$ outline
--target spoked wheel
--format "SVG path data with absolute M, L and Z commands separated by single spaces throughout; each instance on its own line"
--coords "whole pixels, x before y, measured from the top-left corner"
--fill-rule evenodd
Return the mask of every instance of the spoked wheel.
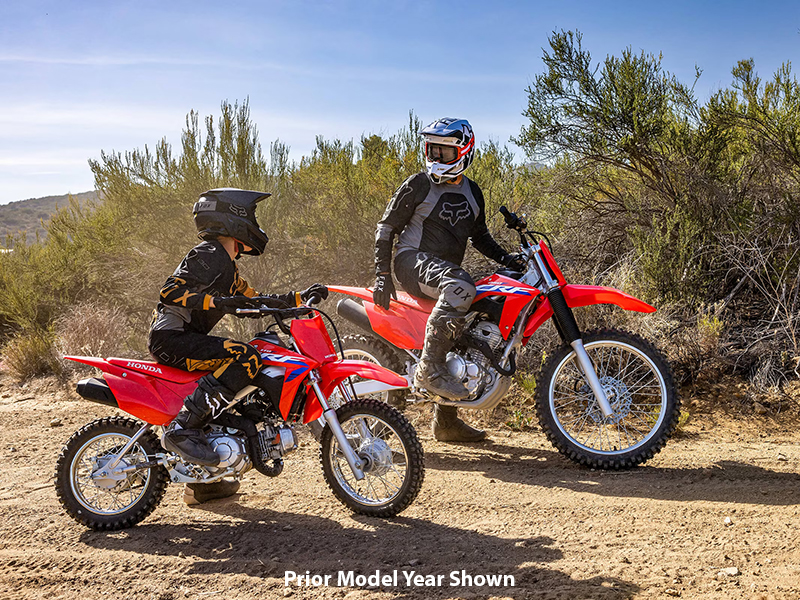
M 84 426 L 69 439 L 58 458 L 55 475 L 55 485 L 58 498 L 70 516 L 81 524 L 96 530 L 114 530 L 133 526 L 148 516 L 164 498 L 169 476 L 162 466 L 134 471 L 128 467 L 147 462 L 156 453 L 162 451 L 157 438 L 151 431 L 145 432 L 122 458 L 114 469 L 108 468 L 114 457 L 141 428 L 141 424 L 129 418 L 113 417 L 100 419 Z
M 358 399 L 337 408 L 337 416 L 349 443 L 362 462 L 365 476 L 361 481 L 356 480 L 345 457 L 329 427 L 324 428 L 320 455 L 325 479 L 338 499 L 354 512 L 370 516 L 387 517 L 395 516 L 410 505 L 419 493 L 424 477 L 424 456 L 422 446 L 412 425 L 400 412 L 384 403 L 373 399 Z
M 575 353 L 570 346 L 563 346 L 545 363 L 537 390 L 537 409 L 542 426 L 548 438 L 559 451 L 575 462 L 597 468 L 616 469 L 631 467 L 642 463 L 660 451 L 677 425 L 680 404 L 671 368 L 662 354 L 643 338 L 624 331 L 606 329 L 589 332 L 583 336 L 583 342 L 614 412 L 610 417 L 604 416 L 580 369 Z

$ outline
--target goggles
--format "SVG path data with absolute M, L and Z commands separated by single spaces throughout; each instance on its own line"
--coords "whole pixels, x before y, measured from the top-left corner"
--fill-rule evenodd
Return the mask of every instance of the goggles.
M 431 143 L 426 143 L 426 156 L 429 161 L 447 164 L 455 163 L 459 158 L 459 149 L 454 146 Z

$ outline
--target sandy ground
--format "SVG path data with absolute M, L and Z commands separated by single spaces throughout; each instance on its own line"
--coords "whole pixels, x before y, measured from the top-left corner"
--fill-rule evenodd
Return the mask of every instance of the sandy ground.
M 115 411 L 84 401 L 50 381 L 22 387 L 0 378 L 0 598 L 133 598 L 137 599 L 326 598 L 364 599 L 407 598 L 755 598 L 800 598 L 800 432 L 779 415 L 754 416 L 739 420 L 697 407 L 685 431 L 644 467 L 613 474 L 577 467 L 555 452 L 539 431 L 517 432 L 498 426 L 491 428 L 491 442 L 481 446 L 441 444 L 431 438 L 424 408 L 411 412 L 425 446 L 427 475 L 417 501 L 397 519 L 379 520 L 354 516 L 335 500 L 324 483 L 313 438 L 303 432 L 301 449 L 287 458 L 284 473 L 274 480 L 249 472 L 238 496 L 190 509 L 181 502 L 181 487 L 172 485 L 157 512 L 133 529 L 111 533 L 92 533 L 69 519 L 58 504 L 51 479 L 59 448 L 79 426 Z M 329 577 L 329 586 L 285 586 L 287 571 Z M 397 585 L 357 586 L 356 576 L 398 574 Z M 483 575 L 513 576 L 495 587 L 477 585 Z M 339 573 L 353 573 L 353 585 L 337 586 Z M 407 585 L 405 575 L 413 571 L 423 585 Z M 461 580 L 462 570 L 474 580 Z

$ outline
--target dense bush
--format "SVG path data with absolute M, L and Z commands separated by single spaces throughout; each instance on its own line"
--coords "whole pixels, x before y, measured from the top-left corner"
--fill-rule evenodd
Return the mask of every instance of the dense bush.
M 791 373 L 792 358 L 800 355 L 797 321 L 800 313 L 800 86 L 786 65 L 766 84 L 756 76 L 752 61 L 741 61 L 733 70 L 733 88 L 720 91 L 701 107 L 688 87 L 662 69 L 660 57 L 625 50 L 620 57 L 609 56 L 597 66 L 581 45 L 581 35 L 562 31 L 551 36 L 550 50 L 544 53 L 545 71 L 529 86 L 528 124 L 516 139 L 532 158 L 549 163 L 537 207 L 565 245 L 576 250 L 576 266 L 606 276 L 627 265 L 633 265 L 632 290 L 659 304 L 671 303 L 679 318 L 673 333 L 685 355 L 685 332 L 695 331 L 710 319 L 724 323 L 718 347 L 726 366 L 748 373 L 757 384 L 776 385 Z M 695 365 L 687 364 L 689 376 L 699 372 Z
M 536 228 L 551 234 L 561 266 L 574 281 L 614 285 L 660 306 L 656 317 L 643 317 L 603 307 L 580 311 L 583 323 L 624 324 L 660 341 L 688 380 L 709 367 L 746 374 L 762 387 L 774 387 L 794 375 L 800 352 L 800 87 L 787 65 L 762 83 L 751 60 L 735 65 L 732 84 L 701 105 L 688 85 L 664 70 L 659 56 L 627 50 L 594 64 L 578 33 L 555 32 L 543 57 L 545 69 L 530 85 L 526 124 L 515 141 L 528 153 L 529 163 L 517 165 L 508 149 L 495 141 L 482 142 L 468 174 L 484 189 L 489 227 L 509 249 L 516 243 L 496 212 L 501 204 L 526 213 Z M 72 205 L 53 216 L 46 241 L 11 239 L 14 253 L 0 255 L 0 324 L 6 336 L 23 333 L 45 341 L 58 317 L 74 305 L 115 306 L 126 315 L 133 349 L 142 351 L 147 324 L 161 284 L 196 240 L 190 210 L 200 193 L 215 186 L 269 190 L 274 196 L 259 206 L 259 218 L 271 238 L 263 259 L 242 258 L 241 271 L 258 290 L 281 292 L 312 283 L 370 284 L 374 228 L 396 186 L 423 167 L 418 118 L 410 113 L 407 127 L 390 136 L 369 135 L 356 142 L 318 138 L 312 154 L 292 163 L 286 145 L 275 140 L 264 154 L 247 103 L 223 103 L 219 118 L 189 113 L 178 151 L 164 139 L 151 148 L 106 154 L 90 162 L 102 202 L 91 206 Z M 470 250 L 466 267 L 476 275 L 493 268 L 483 257 Z M 539 345 L 526 365 L 533 370 L 546 347 Z M 240 322 L 222 325 L 244 336 Z

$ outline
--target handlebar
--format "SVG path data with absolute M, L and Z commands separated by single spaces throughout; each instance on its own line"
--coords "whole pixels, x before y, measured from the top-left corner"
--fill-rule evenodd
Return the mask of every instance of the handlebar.
M 308 306 L 312 306 L 318 304 L 322 301 L 322 297 L 319 294 L 315 293 L 310 296 L 309 297 L 306 303 Z
M 254 303 L 262 302 L 261 307 L 245 308 L 240 308 L 235 311 L 235 315 L 274 315 L 278 318 L 287 318 L 290 316 L 303 316 L 313 312 L 312 306 L 321 303 L 322 299 L 321 295 L 314 293 L 307 299 L 306 304 L 295 307 L 287 305 L 275 307 L 276 299 L 268 297 L 256 297 L 249 299 Z
M 314 309 L 306 305 L 302 305 L 297 307 L 275 308 L 268 307 L 237 309 L 235 314 L 240 315 L 253 315 L 258 314 L 266 316 L 267 315 L 274 315 L 278 318 L 287 318 L 290 316 L 304 316 L 311 313 Z
M 536 234 L 542 236 L 547 243 L 548 247 L 553 247 L 547 235 L 543 233 L 527 229 L 528 225 L 524 215 L 520 216 L 508 210 L 506 206 L 500 206 L 499 211 L 504 217 L 507 228 L 515 230 L 519 233 L 522 247 L 525 248 L 529 247 L 528 238 L 536 245 L 537 241 L 532 234 Z
M 506 206 L 500 206 L 499 211 L 504 217 L 507 228 L 514 229 L 522 233 L 527 227 L 527 223 L 524 218 L 517 215 L 509 211 Z

